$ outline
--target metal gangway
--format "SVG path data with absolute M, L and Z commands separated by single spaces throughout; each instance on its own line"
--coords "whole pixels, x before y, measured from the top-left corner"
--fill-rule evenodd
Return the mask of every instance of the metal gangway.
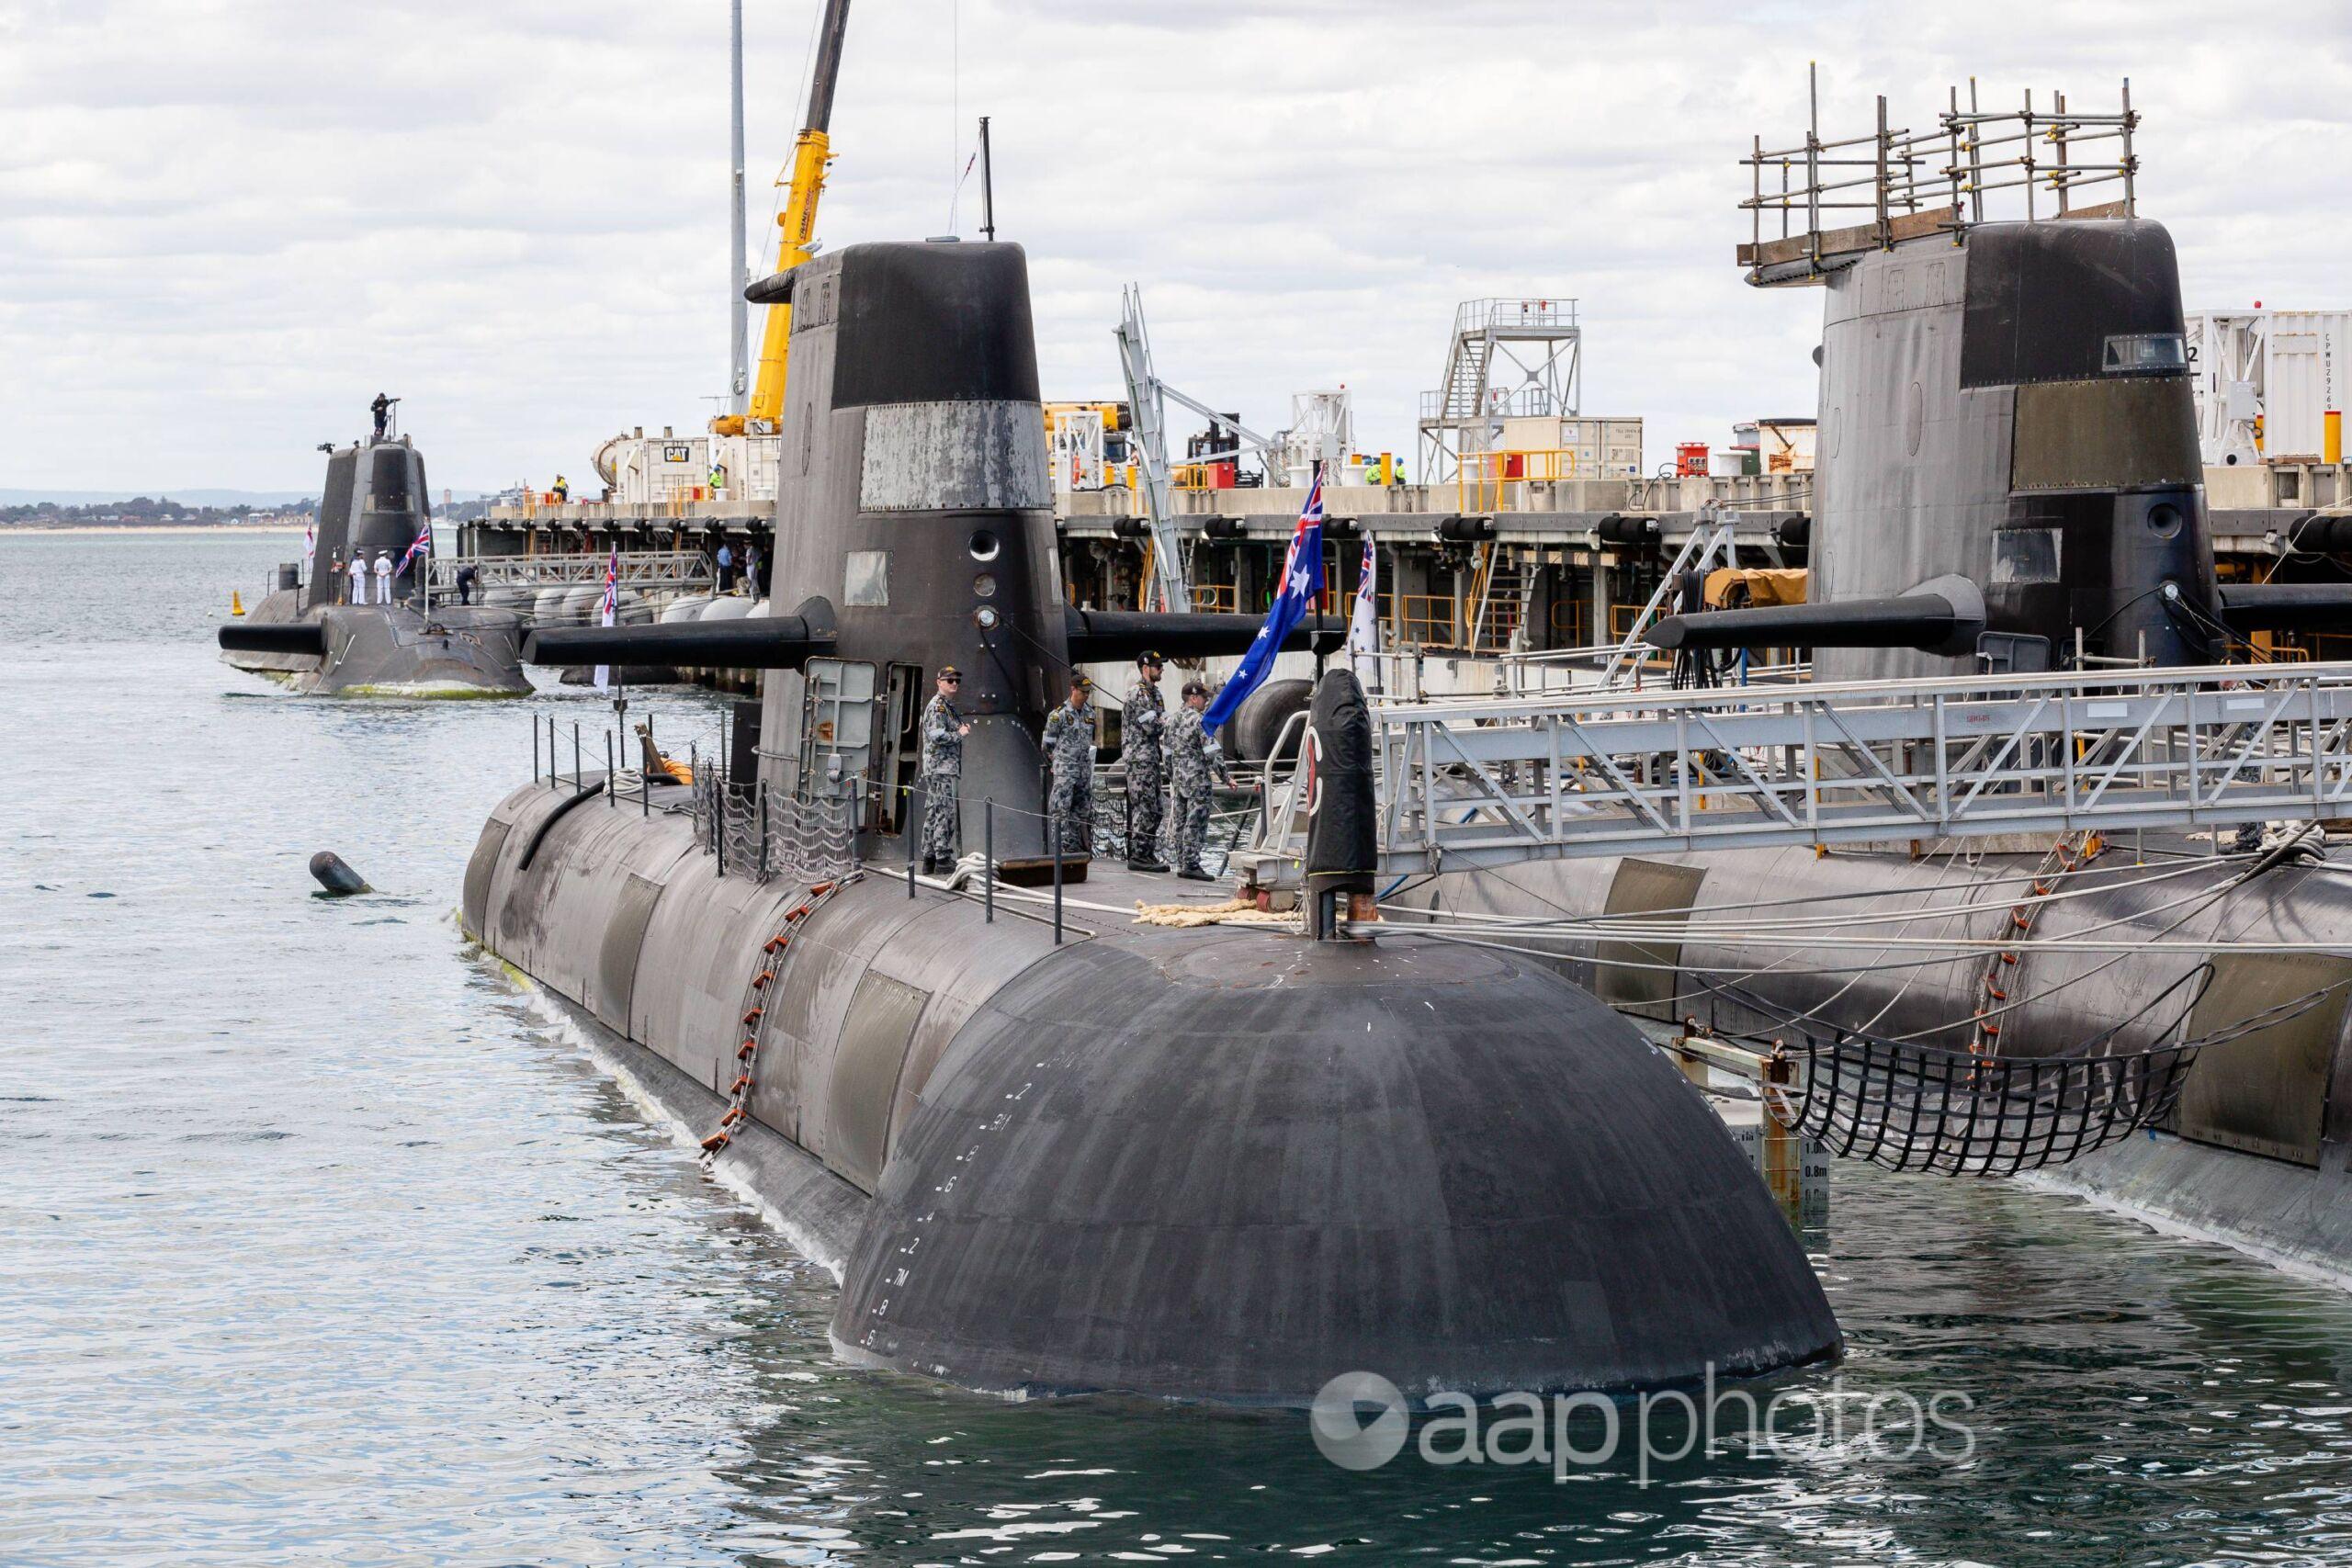
M 2352 810 L 2352 663 L 2297 663 L 1657 692 L 1556 694 L 1532 698 L 1378 705 L 1374 711 L 1382 786 L 1384 860 L 1400 872 L 1656 851 L 1754 848 L 2074 831 L 2207 828 L 2277 819 L 2328 819 Z
M 1401 875 L 1555 859 L 1659 852 L 1923 840 L 2156 829 L 2183 829 L 2352 817 L 2352 662 L 2216 666 L 1637 692 L 1593 690 L 1374 705 L 1383 872 Z M 1304 823 L 1272 793 L 1264 834 L 1236 858 L 1262 887 L 1294 883 Z
M 435 557 L 430 563 L 431 585 L 435 597 L 454 596 L 458 570 L 473 567 L 477 589 L 601 586 L 614 557 L 610 553 L 572 552 L 558 554 Z M 623 551 L 617 555 L 618 584 L 622 589 L 642 591 L 707 592 L 716 585 L 712 558 L 699 551 Z

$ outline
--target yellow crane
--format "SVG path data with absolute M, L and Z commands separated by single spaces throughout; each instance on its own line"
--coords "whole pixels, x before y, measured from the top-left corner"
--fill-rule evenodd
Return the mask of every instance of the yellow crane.
M 820 201 L 830 160 L 829 125 L 850 0 L 826 0 L 811 84 L 807 120 L 797 138 L 787 171 L 778 183 L 787 186 L 786 205 L 778 219 L 781 233 L 775 271 L 782 276 L 809 258 Z M 788 300 L 767 305 L 760 355 L 747 413 L 720 415 L 711 421 L 710 430 L 716 434 L 770 434 L 777 432 L 785 398 L 792 310 Z

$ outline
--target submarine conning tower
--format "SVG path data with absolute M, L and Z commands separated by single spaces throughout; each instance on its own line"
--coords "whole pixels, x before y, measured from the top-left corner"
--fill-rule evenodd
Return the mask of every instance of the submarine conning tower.
M 557 629 L 533 634 L 524 657 L 553 664 L 700 664 L 768 671 L 757 739 L 760 784 L 794 801 L 842 803 L 870 857 L 888 857 L 922 824 L 920 716 L 944 665 L 963 671 L 959 713 L 972 727 L 964 745 L 960 795 L 964 843 L 979 843 L 990 803 L 999 859 L 1026 861 L 1045 853 L 1040 733 L 1046 712 L 1063 699 L 1073 663 L 1128 658 L 1148 648 L 1176 655 L 1244 652 L 1261 629 L 1259 615 L 1072 611 L 1062 593 L 1026 269 L 1017 244 L 865 243 L 806 262 L 748 290 L 755 301 L 792 305 L 774 557 L 765 596 L 780 615 L 708 625 Z M 1345 629 L 1335 616 L 1305 620 L 1284 646 L 1336 645 Z
M 405 435 L 359 442 L 330 451 L 313 551 L 313 577 L 303 608 L 335 603 L 338 587 L 326 568 L 338 557 L 348 562 L 356 550 L 371 561 L 379 551 L 390 553 L 396 569 L 391 584 L 394 601 L 403 601 L 415 592 L 422 559 L 404 568 L 399 565 L 431 515 L 424 457 Z
M 1662 648 L 1812 647 L 1817 680 L 1911 678 L 2120 664 L 2203 665 L 2226 657 L 2233 623 L 2257 612 L 2215 582 L 2174 243 L 2164 226 L 2137 216 L 2129 84 L 2116 111 L 2082 111 L 2058 94 L 2048 107 L 1985 112 L 1959 100 L 1920 131 L 1891 130 L 1882 96 L 1876 133 L 1825 142 L 1816 118 L 1801 148 L 1754 152 L 1756 237 L 1738 253 L 1752 285 L 1820 285 L 1825 293 L 1809 581 L 1804 605 L 1671 616 L 1650 639 Z M 1841 210 L 1870 212 L 1870 220 L 1831 227 Z M 1988 201 L 2018 209 L 1987 218 Z
M 906 794 L 920 770 L 919 718 L 939 669 L 953 664 L 964 673 L 960 709 L 972 727 L 964 750 L 965 843 L 978 843 L 983 800 L 1008 807 L 994 824 L 1000 853 L 1017 857 L 1039 852 L 1040 759 L 1035 739 L 1069 669 L 1025 258 L 1016 244 L 862 243 L 805 263 L 792 272 L 792 333 L 770 601 L 780 609 L 823 601 L 834 626 L 834 650 L 766 677 L 761 777 L 791 796 L 865 798 L 866 834 L 902 832 L 922 801 Z M 862 728 L 860 704 L 879 704 L 878 735 Z
M 2078 629 L 2086 657 L 2201 665 L 2219 656 L 2212 564 L 2173 241 L 2161 224 L 2135 219 L 1991 223 L 1871 254 L 1826 278 L 1810 602 L 1894 597 L 1955 576 L 1982 594 L 1982 627 L 1960 649 L 1821 649 L 1815 662 L 1822 680 L 1973 672 L 1986 652 L 2012 670 L 2071 665 Z

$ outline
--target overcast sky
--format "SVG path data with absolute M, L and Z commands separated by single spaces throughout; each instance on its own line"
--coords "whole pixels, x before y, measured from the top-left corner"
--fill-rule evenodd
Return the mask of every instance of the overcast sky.
M 2077 106 L 2110 99 L 2126 73 L 2143 116 L 2142 211 L 2173 227 L 2189 306 L 2352 307 L 2352 6 L 2114 3 L 1609 5 L 1430 0 L 858 0 L 851 15 L 820 236 L 828 244 L 945 233 L 975 116 L 992 116 L 1001 234 L 1028 247 L 1047 397 L 1117 395 L 1112 336 L 1122 283 L 1141 282 L 1163 376 L 1264 429 L 1287 423 L 1293 390 L 1342 382 L 1354 390 L 1363 446 L 1411 451 L 1416 395 L 1435 383 L 1455 301 L 1489 294 L 1577 297 L 1586 324 L 1585 412 L 1645 415 L 1653 463 L 1679 438 L 1723 442 L 1735 418 L 1812 410 L 1817 293 L 1747 289 L 1733 263 L 1748 141 L 1802 130 L 1807 60 L 1820 61 L 1825 128 L 1863 130 L 1883 90 L 1897 124 L 1923 124 L 1972 72 L 1990 101 L 2061 87 Z M 318 441 L 352 436 L 377 389 L 396 393 L 441 485 L 483 490 L 565 472 L 585 488 L 594 445 L 628 425 L 700 427 L 726 380 L 726 0 L 0 0 L 0 487 L 314 487 Z M 753 265 L 773 258 L 773 180 L 799 119 L 816 0 L 747 0 Z M 977 233 L 977 179 L 952 209 L 956 231 Z

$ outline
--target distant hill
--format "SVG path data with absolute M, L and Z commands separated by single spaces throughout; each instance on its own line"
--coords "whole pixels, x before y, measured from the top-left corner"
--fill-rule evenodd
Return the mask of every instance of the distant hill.
M 271 507 L 317 501 L 316 491 L 260 491 L 220 488 L 176 488 L 130 490 L 52 490 L 0 488 L 0 507 L 52 503 L 63 506 L 77 506 L 126 502 L 141 497 L 174 501 L 189 507 L 228 508 L 235 506 Z M 452 489 L 450 493 L 456 501 L 478 500 L 486 492 Z M 441 499 L 438 486 L 432 498 L 436 506 Z
M 140 498 L 176 501 L 186 506 L 223 508 L 240 505 L 268 507 L 316 501 L 316 492 L 284 491 L 260 491 L 215 488 L 102 490 L 0 489 L 0 506 L 53 504 L 63 506 L 77 506 L 119 502 Z

